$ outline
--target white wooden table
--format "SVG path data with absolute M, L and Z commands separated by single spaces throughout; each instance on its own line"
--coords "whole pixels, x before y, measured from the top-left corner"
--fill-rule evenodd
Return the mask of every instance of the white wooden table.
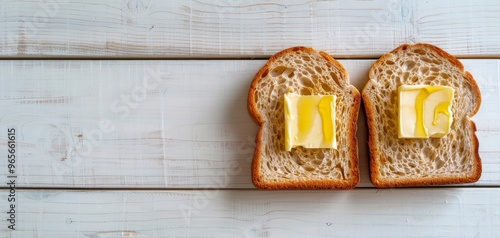
M 88 1 L 51 0 L 43 1 L 18 1 L 0 0 L 0 152 L 0 237 L 260 237 L 500 237 L 500 1 L 290 1 L 282 0 L 264 1 L 222 0 L 162 1 L 158 0 Z M 250 165 L 257 128 L 246 111 L 247 90 L 254 75 L 270 55 L 285 48 L 298 45 L 310 46 L 329 53 L 341 61 L 349 71 L 352 83 L 360 90 L 366 82 L 368 69 L 377 58 L 401 44 L 416 42 L 435 44 L 458 57 L 475 77 L 483 94 L 481 109 L 475 117 L 483 167 L 482 179 L 475 184 L 443 187 L 381 190 L 373 188 L 369 180 L 365 120 L 362 112 L 358 124 L 359 128 L 361 183 L 353 191 L 257 191 L 251 183 Z M 8 128 L 16 129 L 15 169 L 11 175 L 8 169 Z M 10 215 L 15 214 L 15 231 L 8 228 Z M 15 189 L 9 189 L 11 180 L 15 180 Z

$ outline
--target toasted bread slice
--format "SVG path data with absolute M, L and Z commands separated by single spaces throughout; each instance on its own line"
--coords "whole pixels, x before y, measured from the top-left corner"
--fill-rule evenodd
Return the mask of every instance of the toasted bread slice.
M 384 55 L 373 64 L 369 72 L 369 80 L 362 92 L 369 133 L 370 175 L 372 183 L 377 187 L 421 186 L 466 183 L 475 182 L 480 178 L 482 167 L 478 151 L 479 144 L 475 134 L 476 128 L 474 123 L 470 119 L 479 109 L 481 101 L 481 95 L 477 84 L 470 73 L 464 70 L 463 65 L 454 57 L 437 47 L 429 44 L 419 44 L 409 45 L 405 44 Z M 441 138 L 417 139 L 398 139 L 398 117 L 397 88 L 402 85 L 438 85 L 452 87 L 455 91 L 451 108 L 453 120 L 449 133 Z
M 357 123 L 361 97 L 357 89 L 349 83 L 348 73 L 341 64 L 325 52 L 318 52 L 311 48 L 303 47 L 294 47 L 282 51 L 274 55 L 269 60 L 255 76 L 251 85 L 248 98 L 248 108 L 252 117 L 260 126 L 256 139 L 256 146 L 252 166 L 252 177 L 254 185 L 261 189 L 348 189 L 353 188 L 359 183 L 358 148 L 356 135 Z M 290 151 L 285 151 L 284 104 L 284 95 L 287 91 L 303 95 L 336 95 L 336 134 L 338 142 L 338 149 L 307 149 L 300 147 L 294 148 Z

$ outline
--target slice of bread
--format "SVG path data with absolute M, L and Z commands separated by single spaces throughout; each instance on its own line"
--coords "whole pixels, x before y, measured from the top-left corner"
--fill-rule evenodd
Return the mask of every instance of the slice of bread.
M 251 85 L 248 98 L 248 108 L 252 117 L 260 126 L 256 139 L 256 146 L 252 166 L 252 177 L 254 185 L 261 189 L 347 189 L 354 188 L 359 182 L 358 154 L 356 132 L 361 96 L 359 92 L 354 86 L 350 85 L 348 73 L 341 64 L 325 52 L 318 52 L 311 48 L 303 47 L 294 47 L 282 51 L 272 56 L 269 60 L 255 76 Z M 291 92 L 301 95 L 336 95 L 336 133 L 338 144 L 338 149 L 306 149 L 302 147 L 293 148 L 290 152 L 285 150 L 284 103 L 284 94 Z
M 370 175 L 372 183 L 377 187 L 421 186 L 466 183 L 475 182 L 480 178 L 482 167 L 478 151 L 479 144 L 475 134 L 476 128 L 474 123 L 470 119 L 479 109 L 481 101 L 481 95 L 477 84 L 470 73 L 464 70 L 463 65 L 454 57 L 437 47 L 429 44 L 419 44 L 409 45 L 405 44 L 384 55 L 373 64 L 369 72 L 369 80 L 362 92 L 369 133 Z M 441 138 L 419 139 L 398 139 L 398 117 L 397 88 L 402 85 L 439 85 L 452 87 L 455 91 L 451 108 L 453 120 L 449 134 Z

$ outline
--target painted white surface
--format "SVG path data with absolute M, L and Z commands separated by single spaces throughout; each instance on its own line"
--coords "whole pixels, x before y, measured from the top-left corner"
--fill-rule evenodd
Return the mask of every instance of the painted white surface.
M 10 233 L 4 225 L 0 226 L 0 238 L 23 237 L 94 237 L 98 238 L 111 237 L 498 237 L 500 233 L 500 188 L 430 188 L 428 189 L 396 189 L 392 190 L 360 189 L 349 191 L 248 191 L 243 190 L 223 191 L 215 190 L 207 191 L 81 191 L 59 190 L 28 190 L 18 191 L 19 207 L 16 232 Z M 0 199 L 0 207 L 7 207 L 6 201 Z M 5 197 L 5 192 L 0 192 L 1 197 Z
M 0 61 L 0 132 L 5 132 L 10 127 L 17 128 L 18 154 L 17 166 L 18 187 L 147 188 L 253 188 L 250 178 L 250 169 L 255 135 L 258 128 L 248 114 L 246 104 L 248 87 L 255 73 L 266 62 L 262 60 L 136 61 L 121 60 L 101 61 L 52 61 L 23 60 L 19 61 Z M 499 60 L 480 60 L 470 59 L 463 61 L 467 69 L 473 73 L 483 93 L 483 101 L 479 113 L 473 118 L 477 125 L 481 156 L 484 164 L 482 178 L 476 185 L 500 185 L 500 151 L 498 145 L 500 138 L 500 125 Z M 361 187 L 369 186 L 366 129 L 364 114 L 360 113 L 358 137 L 361 175 Z M 350 74 L 352 83 L 361 90 L 367 79 L 367 72 L 374 60 L 341 60 Z M 7 170 L 0 170 L 0 186 L 4 186 Z M 0 133 L 0 144 L 5 145 L 8 133 Z M 7 150 L 0 150 L 0 158 L 6 158 Z M 6 168 L 7 160 L 0 160 L 0 168 Z
M 500 51 L 500 2 L 487 0 L 467 1 L 392 1 L 226 0 L 217 1 L 201 0 L 179 1 L 144 0 L 83 1 L 79 0 L 15 1 L 0 0 L 0 58 L 57 58 L 61 60 L 0 60 L 0 238 L 41 237 L 343 237 L 500 237 L 500 121 L 500 59 Z M 459 187 L 378 190 L 371 188 L 360 188 L 350 191 L 260 191 L 239 189 L 253 187 L 250 181 L 250 165 L 253 141 L 257 128 L 246 112 L 246 94 L 253 75 L 264 64 L 265 60 L 236 60 L 240 58 L 267 57 L 282 49 L 297 45 L 311 46 L 342 58 L 371 58 L 366 60 L 342 59 L 351 76 L 351 81 L 359 90 L 365 84 L 369 67 L 374 59 L 403 43 L 429 42 L 461 58 L 483 58 L 461 60 L 475 77 L 482 91 L 483 101 L 480 111 L 475 117 L 484 172 L 478 184 Z M 19 127 L 17 171 L 17 232 L 8 232 L 6 217 L 8 209 L 6 182 L 6 127 Z M 364 116 L 361 112 L 359 123 L 361 187 L 369 187 Z M 159 61 L 107 60 L 87 61 L 66 58 L 121 58 L 204 58 L 225 58 L 230 60 L 167 60 Z M 164 191 L 139 190 L 143 188 L 158 188 Z M 123 101 L 135 94 L 128 104 Z M 106 190 L 111 187 L 125 190 Z
M 107 1 L 93 0 L 82 0 L 12 1 L 0 1 L 0 56 L 5 57 L 59 57 L 203 57 L 267 57 L 284 48 L 297 45 L 311 46 L 327 51 L 337 57 L 378 57 L 403 43 L 426 42 L 438 45 L 454 55 L 472 57 L 500 57 L 500 46 L 498 42 L 500 35 L 500 2 L 487 0 L 407 1 L 392 0 L 388 1 L 342 1 L 278 0 L 274 1 L 260 0 L 245 1 L 241 0 L 222 0 L 218 1 L 202 0 L 178 1 L 144 0 Z

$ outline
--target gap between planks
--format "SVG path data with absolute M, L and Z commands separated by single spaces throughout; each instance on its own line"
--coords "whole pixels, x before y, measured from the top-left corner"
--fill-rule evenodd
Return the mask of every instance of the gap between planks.
M 329 191 L 334 192 L 364 190 L 380 190 L 384 191 L 397 190 L 415 190 L 438 189 L 495 189 L 500 188 L 500 185 L 497 186 L 493 185 L 464 185 L 457 184 L 453 185 L 433 186 L 400 187 L 402 188 L 387 188 L 365 187 L 357 187 L 351 190 L 320 189 L 300 190 L 261 190 L 254 188 L 121 188 L 117 187 L 103 188 L 82 188 L 60 187 L 15 187 L 16 192 L 19 191 L 38 190 L 49 191 L 60 191 L 64 190 L 77 192 L 82 191 L 131 191 L 138 192 L 142 191 L 147 192 L 155 191 L 157 192 L 180 191 L 205 191 L 203 190 L 212 191 L 260 191 L 264 192 L 266 191 L 271 192 L 286 191 L 297 192 L 304 191 L 302 192 L 313 191 Z M 7 191 L 11 190 L 10 188 L 0 188 L 0 192 Z
M 0 55 L 0 61 L 15 61 L 32 60 L 49 61 L 57 60 L 61 61 L 66 60 L 72 61 L 85 60 L 115 60 L 119 61 L 134 60 L 148 61 L 163 60 L 170 61 L 193 60 L 221 61 L 226 60 L 269 60 L 271 56 L 264 56 L 264 55 L 252 57 L 243 56 L 243 57 L 210 56 L 186 57 L 175 57 L 153 56 L 125 56 L 127 57 L 119 56 L 107 56 L 103 57 L 95 56 L 29 56 L 4 56 Z M 337 60 L 378 60 L 382 55 L 377 56 L 369 55 L 365 56 L 361 55 L 336 57 L 328 52 L 326 52 Z M 453 56 L 460 60 L 465 59 L 472 59 L 483 60 L 492 59 L 490 60 L 500 59 L 500 55 L 492 55 L 480 56 L 474 55 L 470 56 L 464 55 Z M 322 51 L 324 50 L 313 48 L 318 51 Z M 278 51 L 274 53 L 280 52 Z

